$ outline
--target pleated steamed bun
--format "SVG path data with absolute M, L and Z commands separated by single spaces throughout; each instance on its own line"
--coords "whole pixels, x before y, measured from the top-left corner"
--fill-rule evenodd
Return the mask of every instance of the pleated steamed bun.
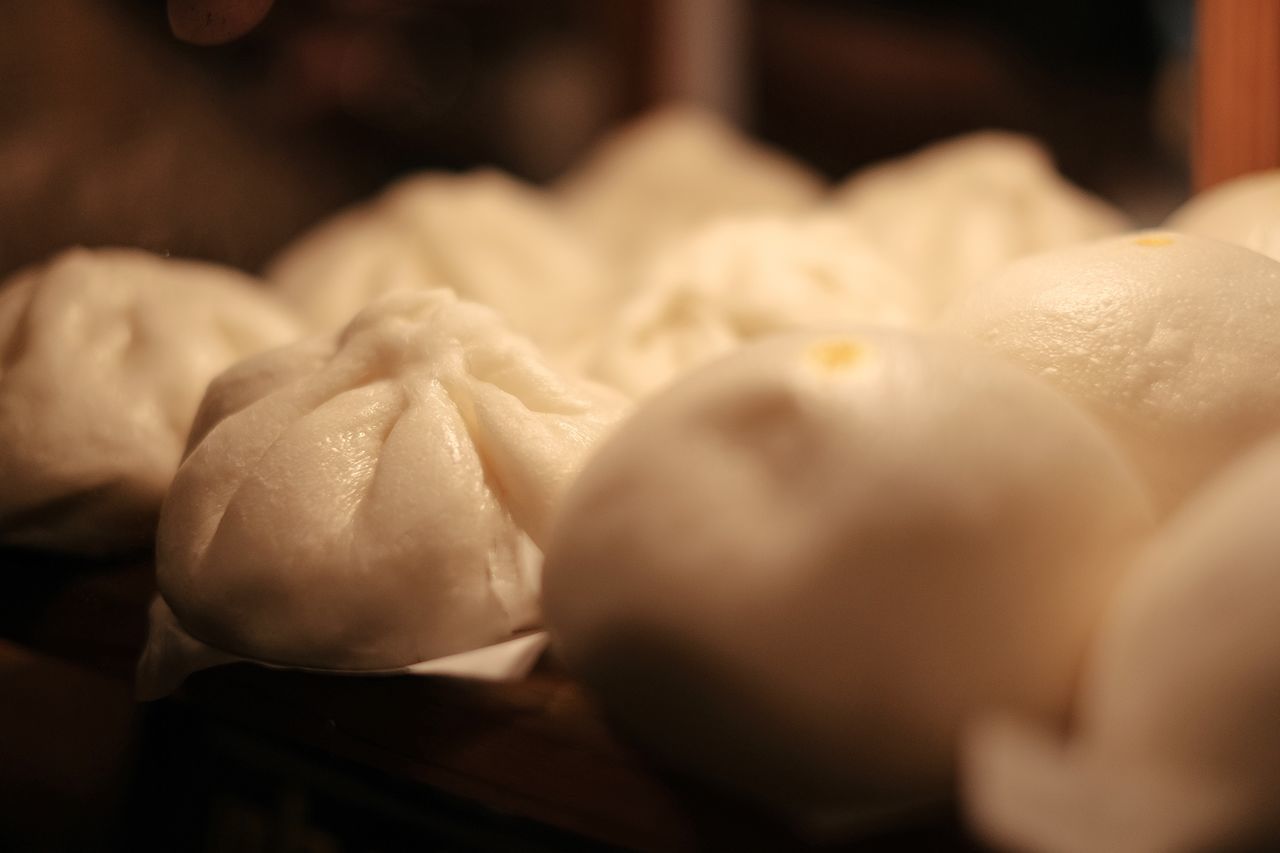
M 1124 583 L 1100 632 L 1080 697 L 1076 727 L 1067 741 L 1018 719 L 991 719 L 976 729 L 966 751 L 966 808 L 986 837 L 1010 848 L 1047 853 L 1090 853 L 1101 850 L 1183 851 L 1200 850 L 1274 850 L 1280 842 L 1280 640 L 1280 529 L 1274 516 L 1280 504 L 1280 438 L 1274 438 L 1247 453 L 1187 503 L 1149 545 Z
M 712 113 L 691 106 L 673 105 L 655 112 L 614 132 L 557 184 L 557 192 L 570 219 L 623 276 L 633 275 L 649 256 L 669 240 L 682 238 L 691 230 L 722 216 L 757 214 L 789 214 L 804 211 L 816 203 L 825 188 L 820 178 L 797 161 L 752 141 Z
M 180 461 L 185 438 L 206 385 L 214 375 L 241 358 L 298 337 L 298 324 L 247 276 L 211 264 L 163 259 L 136 249 L 73 249 L 15 274 L 0 290 L 0 545 L 95 554 L 147 547 L 153 536 L 162 497 Z
M 1269 170 L 1250 174 L 1220 184 L 1199 193 L 1172 214 L 1164 224 L 1168 229 L 1241 245 L 1280 260 L 1280 170 Z
M 463 298 L 494 308 L 512 328 L 533 340 L 552 357 L 570 363 L 603 310 L 594 307 L 608 292 L 592 253 L 537 190 L 497 171 L 481 170 L 463 174 L 425 173 L 401 179 L 372 201 L 337 214 L 285 248 L 269 266 L 267 276 L 281 294 L 316 330 L 339 330 L 373 299 L 399 289 L 450 288 Z
M 886 797 L 939 795 L 947 791 L 959 734 L 970 718 L 992 708 L 1014 708 L 1049 725 L 1063 721 L 1078 667 L 1097 615 L 1150 523 L 1151 511 L 1139 481 L 1099 427 L 1044 383 L 970 345 L 890 330 L 780 336 L 753 344 L 691 374 L 640 408 L 591 459 L 557 515 L 544 573 L 544 612 L 554 645 L 568 667 L 596 689 L 617 721 L 671 764 L 789 809 L 837 808 Z
M 1233 455 L 1280 427 L 1280 383 L 1275 382 L 1274 367 L 1280 360 L 1280 263 L 1246 249 L 1212 240 L 1168 232 L 1143 232 L 1049 253 L 1019 261 L 957 302 L 943 324 L 975 338 L 1047 379 L 1095 414 L 1109 429 L 1139 466 L 1161 510 L 1170 510 Z
M 911 155 L 870 167 L 854 174 L 835 193 L 834 206 L 845 214 L 851 226 L 932 290 L 934 308 L 943 308 L 952 298 L 1020 256 L 1121 232 L 1129 228 L 1126 218 L 1107 203 L 1070 184 L 1057 171 L 1048 152 L 1032 138 L 1005 132 L 980 132 L 937 143 Z
M 538 350 L 483 306 L 460 301 L 448 290 L 393 293 L 373 303 L 343 331 L 264 354 L 234 367 L 213 381 L 193 428 L 189 450 L 163 506 L 158 541 L 158 581 L 162 595 L 189 634 L 223 651 L 280 664 L 347 669 L 378 669 L 402 666 L 497 642 L 538 623 L 538 549 L 545 542 L 549 513 L 595 441 L 623 411 L 618 394 L 549 369 Z
M 920 324 L 924 317 L 923 299 L 915 283 L 867 245 L 852 238 L 839 221 L 818 218 L 786 219 L 772 215 L 725 219 L 704 227 L 660 254 L 643 277 L 633 297 L 621 307 L 617 320 L 606 330 L 588 372 L 636 397 L 658 389 L 688 370 L 755 339 L 779 332 L 865 323 L 904 326 Z

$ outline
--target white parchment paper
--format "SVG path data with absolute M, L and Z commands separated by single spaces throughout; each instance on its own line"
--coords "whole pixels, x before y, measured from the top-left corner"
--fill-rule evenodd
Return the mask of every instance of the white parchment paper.
M 221 665 L 246 662 L 269 668 L 349 675 L 443 675 L 491 681 L 518 680 L 529 673 L 548 645 L 548 635 L 543 631 L 524 633 L 499 643 L 443 657 L 394 668 L 371 670 L 345 670 L 281 665 L 237 655 L 212 647 L 193 637 L 183 629 L 167 604 L 159 595 L 151 603 L 149 636 L 138 665 L 134 693 L 140 702 L 164 697 L 176 690 L 191 673 Z

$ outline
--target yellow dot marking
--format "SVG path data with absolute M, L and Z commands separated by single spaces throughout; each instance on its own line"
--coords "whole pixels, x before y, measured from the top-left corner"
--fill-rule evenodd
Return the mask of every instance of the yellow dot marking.
M 863 346 L 856 342 L 848 340 L 833 340 L 815 344 L 808 353 L 810 360 L 822 369 L 833 372 L 847 370 L 860 361 L 865 351 Z
M 1174 242 L 1171 237 L 1161 236 L 1144 236 L 1138 238 L 1134 241 L 1136 245 L 1147 247 L 1161 247 L 1170 245 Z

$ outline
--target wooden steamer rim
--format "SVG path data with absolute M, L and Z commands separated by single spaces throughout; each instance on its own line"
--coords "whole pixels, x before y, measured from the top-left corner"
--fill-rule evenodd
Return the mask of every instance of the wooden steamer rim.
M 1280 0 L 1198 0 L 1196 15 L 1196 127 L 1193 142 L 1193 182 L 1197 192 L 1246 173 L 1280 167 Z

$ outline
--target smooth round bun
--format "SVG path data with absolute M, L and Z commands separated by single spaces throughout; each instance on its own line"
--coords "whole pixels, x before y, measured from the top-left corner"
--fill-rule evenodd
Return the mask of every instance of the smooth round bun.
M 190 635 L 224 651 L 280 664 L 356 669 L 397 667 L 497 642 L 537 622 L 538 553 L 552 508 L 596 438 L 622 413 L 620 397 L 607 389 L 564 378 L 547 367 L 534 346 L 508 330 L 493 312 L 441 290 L 401 292 L 374 302 L 341 333 L 311 340 L 242 363 L 212 382 L 192 433 L 192 446 L 163 505 L 157 547 L 158 583 L 163 596 Z
M 631 395 L 649 394 L 690 369 L 757 338 L 780 332 L 863 323 L 905 326 L 923 322 L 923 300 L 914 283 L 866 244 L 850 237 L 841 223 L 828 219 L 787 219 L 761 216 L 723 220 L 699 230 L 658 256 L 632 298 L 621 309 L 617 321 L 602 334 L 602 343 L 588 372 Z
M 187 433 L 205 386 L 214 375 L 238 359 L 297 338 L 299 325 L 246 275 L 210 264 L 163 259 L 142 251 L 126 249 L 72 249 L 39 266 L 17 272 L 0 290 L 0 545 L 95 554 L 147 547 L 153 537 L 161 499 L 178 465 Z
M 690 375 L 642 407 L 593 457 L 566 499 L 555 525 L 544 574 L 544 612 L 554 643 L 567 666 L 595 688 L 624 727 L 674 765 L 791 809 L 840 807 L 881 797 L 945 793 L 959 730 L 975 713 L 1009 707 L 1050 724 L 1062 721 L 1094 619 L 1135 542 L 1150 526 L 1150 509 L 1140 484 L 1101 430 L 1048 386 L 970 345 L 884 329 L 855 332 L 788 335 L 753 344 Z
M 875 165 L 856 173 L 836 190 L 834 205 L 844 213 L 852 227 L 932 290 L 934 308 L 942 308 L 956 296 L 1018 257 L 1119 232 L 1130 228 L 1124 216 L 1110 205 L 1070 184 L 1058 173 L 1048 152 L 1032 138 L 1005 132 L 981 132 L 947 140 L 900 159 Z
M 1199 193 L 1172 214 L 1164 224 L 1168 229 L 1238 244 L 1280 260 L 1280 170 L 1269 170 L 1250 174 L 1217 185 Z
M 994 350 L 1046 378 L 1101 420 L 1133 459 L 1151 487 L 1157 507 L 1168 510 L 1236 453 L 1280 426 L 1280 382 L 1275 381 L 1274 368 L 1280 361 L 1280 264 L 1251 251 L 1215 241 L 1167 232 L 1143 232 L 1041 255 L 1016 263 L 954 305 L 944 325 L 980 340 Z
M 480 170 L 464 174 L 424 173 L 399 180 L 372 201 L 337 214 L 287 247 L 271 264 L 266 275 L 280 293 L 318 331 L 341 329 L 373 299 L 396 290 L 449 287 L 461 297 L 494 308 L 513 329 L 531 338 L 554 359 L 571 360 L 603 310 L 594 307 L 606 291 L 593 255 L 559 218 L 539 191 L 497 171 Z
M 1187 502 L 1151 542 L 1123 583 L 1101 630 L 1084 680 L 1075 735 L 1066 743 L 1017 721 L 992 721 L 978 731 L 968 751 L 969 809 L 990 839 L 1018 849 L 1069 851 L 1120 850 L 1265 850 L 1280 842 L 1280 727 L 1280 530 L 1274 515 L 1280 503 L 1280 438 L 1274 438 L 1241 457 Z
M 668 106 L 612 133 L 556 186 L 567 214 L 585 236 L 626 275 L 631 273 L 668 240 L 681 238 L 691 230 L 721 216 L 763 213 L 796 213 L 816 204 L 824 188 L 820 178 L 797 161 L 752 141 L 712 113 L 690 106 Z

